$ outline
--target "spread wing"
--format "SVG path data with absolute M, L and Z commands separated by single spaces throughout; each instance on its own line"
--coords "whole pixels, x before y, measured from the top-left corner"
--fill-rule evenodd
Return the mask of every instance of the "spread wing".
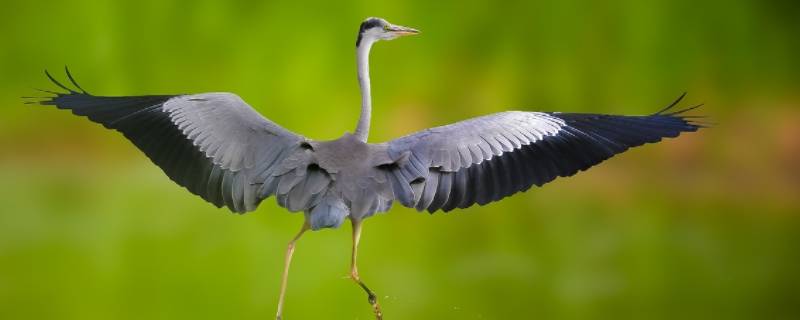
M 672 112 L 673 107 L 682 99 L 684 95 L 659 113 L 643 116 L 629 116 L 573 113 L 505 112 L 475 118 L 445 126 L 428 129 L 389 142 L 390 157 L 399 161 L 390 169 L 395 197 L 405 206 L 432 212 L 440 209 L 444 211 L 468 207 L 476 203 L 482 205 L 528 189 L 533 185 L 540 186 L 559 177 L 566 177 L 587 169 L 627 149 L 647 143 L 657 142 L 666 137 L 675 137 L 684 132 L 695 131 L 703 125 L 682 113 L 700 106 Z
M 67 92 L 47 92 L 55 94 L 35 103 L 56 106 L 120 132 L 141 150 L 175 182 L 218 207 L 226 206 L 232 211 L 241 213 L 254 210 L 259 203 L 274 192 L 274 188 L 264 188 L 268 180 L 276 178 L 271 174 L 288 155 L 297 150 L 304 138 L 285 129 L 262 116 L 235 94 L 227 93 L 209 93 L 189 95 L 164 95 L 108 97 L 91 95 L 81 88 L 67 71 L 69 78 L 78 91 L 63 85 L 47 74 L 52 81 Z

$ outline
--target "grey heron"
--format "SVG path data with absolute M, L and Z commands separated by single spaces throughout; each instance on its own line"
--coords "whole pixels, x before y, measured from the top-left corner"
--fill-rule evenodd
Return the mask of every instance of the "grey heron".
M 357 266 L 358 247 L 364 219 L 389 210 L 395 201 L 404 206 L 431 213 L 486 204 L 549 182 L 558 177 L 572 176 L 630 148 L 700 129 L 704 124 L 684 113 L 699 106 L 675 109 L 685 93 L 665 108 L 653 114 L 637 116 L 577 113 L 510 111 L 487 115 L 421 131 L 383 143 L 369 143 L 371 104 L 368 52 L 376 42 L 419 33 L 414 29 L 392 24 L 381 18 L 369 18 L 361 23 L 356 44 L 358 79 L 361 92 L 361 113 L 354 132 L 329 141 L 314 140 L 292 132 L 262 116 L 235 94 L 230 93 L 130 96 L 94 96 L 82 88 L 65 68 L 71 86 L 64 85 L 45 71 L 48 78 L 64 91 L 45 91 L 52 95 L 28 102 L 55 106 L 120 132 L 137 147 L 174 182 L 214 205 L 239 213 L 252 212 L 266 198 L 274 195 L 278 204 L 291 212 L 304 212 L 303 226 L 287 246 L 278 301 L 276 318 L 281 319 L 290 265 L 296 242 L 306 231 L 338 227 L 348 218 L 352 226 L 352 244 L 350 276 L 366 293 L 377 320 L 383 316 L 375 294 L 360 278 Z

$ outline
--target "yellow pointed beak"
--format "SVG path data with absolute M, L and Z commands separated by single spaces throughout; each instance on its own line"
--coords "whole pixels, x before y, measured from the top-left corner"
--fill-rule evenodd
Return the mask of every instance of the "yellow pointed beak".
M 395 35 L 400 36 L 415 35 L 421 33 L 417 30 L 412 28 L 401 26 L 396 25 L 392 25 L 388 27 L 388 31 L 394 34 Z

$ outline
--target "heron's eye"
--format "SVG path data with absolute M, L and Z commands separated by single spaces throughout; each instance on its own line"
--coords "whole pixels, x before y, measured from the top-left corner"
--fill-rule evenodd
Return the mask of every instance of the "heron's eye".
M 390 27 L 388 25 L 384 25 L 383 28 L 384 31 L 390 31 Z

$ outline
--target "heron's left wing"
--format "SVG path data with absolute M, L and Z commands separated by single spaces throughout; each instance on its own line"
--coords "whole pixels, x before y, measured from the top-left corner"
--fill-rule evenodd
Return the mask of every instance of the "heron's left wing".
M 141 150 L 175 182 L 218 207 L 226 206 L 232 211 L 241 213 L 254 210 L 263 199 L 275 193 L 276 177 L 272 174 L 283 160 L 299 149 L 304 138 L 283 128 L 262 116 L 235 94 L 227 93 L 209 93 L 189 95 L 107 96 L 97 96 L 89 94 L 74 81 L 67 70 L 67 74 L 76 88 L 70 88 L 60 83 L 47 74 L 52 81 L 67 92 L 49 92 L 55 95 L 31 102 L 70 110 L 75 114 L 120 132 Z
M 682 113 L 693 108 L 676 111 L 671 110 L 680 99 L 658 113 L 642 116 L 630 116 L 595 114 L 527 112 L 512 111 L 483 116 L 444 126 L 424 130 L 389 142 L 389 154 L 396 162 L 387 168 L 395 196 L 403 205 L 430 212 L 468 207 L 476 203 L 482 205 L 528 189 L 533 185 L 540 186 L 560 176 L 565 177 L 586 169 L 632 147 L 659 141 L 663 138 L 678 136 L 681 132 L 694 131 L 703 126 Z

